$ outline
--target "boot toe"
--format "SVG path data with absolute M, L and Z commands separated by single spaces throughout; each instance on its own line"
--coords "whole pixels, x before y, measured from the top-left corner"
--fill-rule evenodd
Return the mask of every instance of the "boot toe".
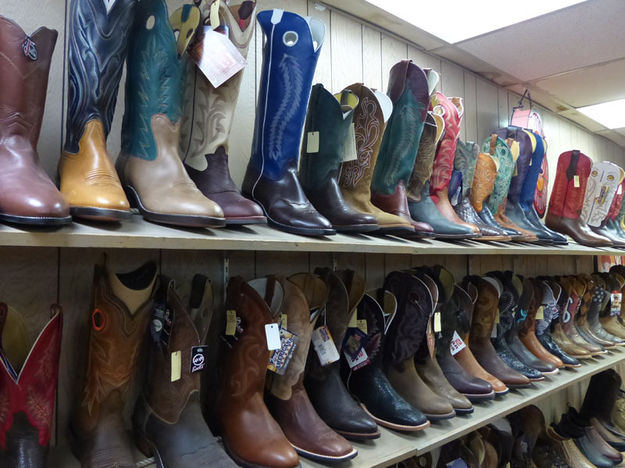
M 244 219 L 249 218 L 254 219 L 259 218 L 264 218 L 264 214 L 262 208 L 256 203 L 244 197 L 236 192 L 223 192 L 221 193 L 209 193 L 205 194 L 208 198 L 216 203 L 222 208 L 224 215 L 227 220 L 232 219 Z

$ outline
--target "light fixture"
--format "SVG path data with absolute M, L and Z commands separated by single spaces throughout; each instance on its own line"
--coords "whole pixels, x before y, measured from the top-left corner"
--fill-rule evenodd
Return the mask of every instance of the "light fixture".
M 610 129 L 625 128 L 625 99 L 620 99 L 594 105 L 577 108 L 577 110 L 593 120 Z
M 587 0 L 524 0 L 520 3 L 516 0 L 448 0 L 425 1 L 405 0 L 365 0 L 369 3 L 388 12 L 397 17 L 449 43 L 455 43 L 561 9 Z

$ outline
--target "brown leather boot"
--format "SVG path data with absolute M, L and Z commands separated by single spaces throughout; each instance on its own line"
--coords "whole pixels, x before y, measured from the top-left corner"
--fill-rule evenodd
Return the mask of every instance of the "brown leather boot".
M 217 88 L 213 87 L 200 70 L 195 67 L 188 75 L 185 90 L 183 112 L 184 117 L 181 123 L 180 152 L 187 172 L 200 191 L 208 198 L 217 203 L 223 210 L 227 225 L 236 225 L 266 223 L 266 219 L 261 208 L 254 202 L 243 197 L 231 177 L 228 165 L 229 153 L 229 139 L 243 74 L 242 70 Z M 230 39 L 242 56 L 246 57 L 251 39 L 254 34 L 256 2 L 245 0 L 237 4 L 219 3 L 219 24 L 227 26 Z M 199 5 L 203 24 L 210 23 L 210 8 L 214 2 L 210 0 L 202 0 Z
M 515 371 L 506 365 L 497 354 L 490 339 L 495 322 L 500 293 L 502 286 L 496 278 L 471 276 L 468 281 L 478 289 L 478 298 L 473 316 L 469 338 L 469 346 L 479 363 L 490 373 L 501 380 L 504 384 L 510 387 L 521 387 L 530 385 L 530 380 L 525 376 Z
M 284 468 L 292 468 L 299 465 L 299 457 L 266 406 L 263 397 L 267 367 L 270 359 L 265 332 L 265 325 L 276 322 L 284 299 L 284 291 L 281 285 L 272 277 L 255 280 L 248 284 L 241 277 L 235 277 L 230 280 L 227 290 L 227 310 L 234 310 L 240 322 L 240 330 L 226 355 L 223 364 L 224 370 L 216 403 L 216 416 L 226 450 L 239 465 Z
M 96 265 L 90 317 L 90 331 L 87 355 L 87 367 L 82 394 L 74 411 L 70 428 L 73 450 L 83 465 L 95 468 L 108 468 L 115 466 L 122 468 L 134 468 L 133 444 L 127 432 L 122 413 L 128 401 L 130 388 L 135 375 L 150 318 L 154 285 L 156 280 L 156 265 L 151 261 L 136 270 L 125 274 L 110 274 L 104 265 Z
M 200 337 L 186 307 L 176 293 L 174 282 L 169 278 L 161 277 L 159 290 L 156 294 L 150 329 L 151 342 L 147 377 L 142 393 L 136 402 L 133 418 L 133 423 L 137 445 L 146 456 L 155 458 L 159 467 L 182 468 L 186 466 L 232 468 L 236 466 L 226 454 L 210 431 L 202 416 L 200 401 L 200 374 L 206 365 L 205 356 Z M 174 368 L 178 369 L 179 375 L 172 374 Z
M 50 64 L 58 34 L 55 30 L 41 28 L 29 37 L 16 23 L 0 15 L 0 68 L 2 72 L 2 85 L 0 89 L 0 188 L 0 220 L 29 225 L 61 225 L 70 222 L 69 205 L 40 165 L 37 147 L 43 117 Z
M 348 460 L 356 456 L 358 452 L 343 437 L 332 430 L 317 414 L 310 401 L 303 384 L 305 367 L 312 334 L 318 315 L 318 311 L 326 305 L 328 296 L 327 287 L 320 277 L 314 274 L 303 273 L 287 278 L 278 279 L 284 290 L 284 299 L 280 312 L 287 317 L 287 329 L 298 337 L 298 342 L 284 375 L 273 374 L 267 399 L 268 408 L 284 432 L 285 436 L 301 456 L 317 461 L 334 463 Z

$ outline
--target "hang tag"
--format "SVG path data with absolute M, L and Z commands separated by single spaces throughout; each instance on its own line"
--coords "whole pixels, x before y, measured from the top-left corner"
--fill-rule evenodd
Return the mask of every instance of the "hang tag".
M 539 306 L 537 310 L 535 319 L 538 320 L 543 320 L 544 318 L 544 310 L 543 306 Z
M 347 362 L 350 368 L 355 371 L 369 364 L 370 362 L 369 358 L 364 348 L 360 348 L 359 352 L 353 357 L 346 353 L 344 353 Z
M 328 327 L 324 325 L 315 329 L 312 335 L 312 343 L 322 366 L 324 366 L 339 360 L 340 356 L 334 343 Z
M 191 48 L 189 54 L 198 67 L 216 89 L 245 67 L 247 63 L 236 47 L 226 36 L 215 31 L 210 26 L 204 26 L 200 34 L 198 39 Z
M 500 322 L 500 313 L 499 309 L 496 310 L 495 319 L 495 324 L 499 324 Z
M 265 324 L 265 330 L 267 345 L 269 351 L 273 351 L 281 348 L 281 340 L 280 336 L 279 325 L 275 323 Z
M 498 334 L 498 327 L 496 323 L 492 328 L 490 337 L 493 338 L 497 338 Z
M 619 185 L 617 189 L 617 195 L 621 195 L 623 193 L 623 189 L 622 185 Z
M 611 300 L 610 311 L 610 315 L 612 316 L 616 316 L 621 315 L 622 293 L 618 292 L 612 292 L 610 296 Z
M 287 314 L 281 314 L 280 317 L 280 324 L 279 324 L 281 329 L 288 330 L 288 318 Z
M 226 313 L 226 328 L 225 335 L 228 336 L 234 336 L 236 332 L 237 322 L 236 310 L 227 310 Z
M 580 180 L 578 175 L 574 175 L 573 180 L 574 188 L 579 188 L 580 186 Z
M 220 26 L 219 14 L 220 0 L 217 0 L 213 2 L 213 3 L 210 7 L 209 14 L 211 28 L 215 29 Z
M 434 315 L 434 320 L 433 329 L 434 333 L 438 333 L 442 331 L 441 320 L 441 313 L 439 312 L 435 312 Z
M 271 371 L 276 373 L 283 376 L 293 355 L 298 343 L 298 339 L 297 335 L 284 328 L 280 327 L 280 348 L 272 352 L 267 368 Z
M 357 320 L 357 327 L 361 330 L 366 334 L 368 333 L 367 324 L 367 320 L 365 319 L 359 319 L 361 320 Z
M 355 133 L 355 128 L 353 122 L 349 128 L 347 139 L 344 147 L 343 162 L 347 162 L 349 161 L 356 160 L 358 156 L 357 151 Z
M 311 153 L 318 153 L 319 151 L 320 134 L 317 130 L 312 132 L 307 132 L 307 145 L 306 152 L 310 154 Z
M 354 311 L 351 316 L 348 324 L 348 328 L 358 328 L 358 324 L 357 313 L 358 312 Z
M 358 328 L 355 327 L 348 329 L 344 340 L 343 347 L 344 354 L 348 355 L 353 361 L 365 344 L 367 335 Z
M 466 345 L 462 339 L 458 334 L 455 330 L 450 344 L 450 351 L 453 357 L 456 354 L 466 348 Z
M 181 360 L 182 356 L 181 355 L 181 351 L 176 351 L 171 353 L 171 383 L 180 380 L 181 376 L 181 369 L 182 365 Z
M 191 352 L 191 365 L 190 372 L 195 373 L 204 370 L 206 363 L 206 357 L 208 350 L 208 346 L 193 346 Z

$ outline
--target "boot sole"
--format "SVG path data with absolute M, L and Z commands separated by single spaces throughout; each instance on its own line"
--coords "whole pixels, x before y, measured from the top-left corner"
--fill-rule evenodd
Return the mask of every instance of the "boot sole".
M 357 433 L 349 432 L 338 430 L 333 428 L 334 431 L 349 440 L 355 441 L 366 440 L 371 440 L 380 438 L 381 434 L 379 431 L 372 433 Z
M 70 213 L 73 217 L 91 221 L 104 222 L 118 222 L 130 219 L 133 214 L 128 210 L 121 210 L 92 207 L 72 206 L 74 207 L 70 207 Z
M 335 229 L 317 228 L 313 229 L 307 228 L 299 228 L 283 224 L 276 221 L 271 218 L 260 201 L 259 201 L 253 197 L 248 197 L 257 203 L 262 209 L 265 214 L 267 221 L 268 225 L 275 227 L 279 230 L 289 233 L 298 235 L 311 236 L 324 236 L 337 234 Z
M 66 217 L 35 217 L 11 215 L 3 213 L 0 213 L 0 220 L 6 223 L 30 226 L 50 227 L 57 226 L 63 226 L 71 223 L 72 219 L 71 215 Z
M 343 226 L 333 225 L 334 230 L 338 233 L 354 233 L 358 234 L 367 233 L 371 233 L 379 230 L 379 226 L 377 224 L 373 225 L 367 224 L 361 224 L 359 225 L 355 225 Z
M 472 402 L 490 401 L 495 399 L 496 395 L 494 391 L 489 392 L 491 393 L 485 394 L 469 394 L 463 393 L 463 395 L 469 399 Z
M 447 240 L 470 240 L 483 239 L 479 234 L 443 234 L 435 233 L 434 236 L 436 239 Z
M 416 234 L 416 231 L 410 226 L 400 225 L 395 226 L 379 226 L 379 229 L 374 233 L 381 235 L 392 235 L 401 236 L 409 234 Z
M 472 407 L 470 408 L 454 408 L 457 415 L 463 415 L 470 414 L 474 412 L 474 408 Z
M 133 187 L 125 186 L 124 189 L 132 207 L 137 208 L 145 220 L 156 223 L 195 228 L 216 228 L 223 227 L 227 224 L 225 218 L 220 218 L 207 216 L 191 215 L 170 214 L 154 212 L 147 209 L 142 205 L 140 198 Z
M 446 414 L 434 414 L 424 413 L 428 420 L 432 421 L 432 422 L 436 421 L 447 420 L 454 418 L 456 416 L 456 412 L 455 410 L 451 412 Z
M 336 457 L 310 452 L 300 448 L 292 443 L 291 444 L 298 454 L 303 457 L 311 460 L 321 462 L 327 464 L 331 464 L 344 462 L 352 459 L 358 455 L 358 451 L 354 448 L 352 448 L 352 451 L 345 455 L 338 457 Z
M 366 413 L 375 421 L 381 426 L 400 431 L 407 432 L 414 432 L 419 431 L 425 429 L 431 425 L 430 421 L 426 421 L 425 423 L 418 426 L 409 426 L 392 423 L 378 418 L 369 412 L 365 405 L 361 403 L 361 406 Z
M 263 216 L 259 216 L 257 217 L 233 218 L 225 217 L 225 222 L 226 226 L 237 226 L 246 225 L 263 224 L 267 224 L 267 219 Z

